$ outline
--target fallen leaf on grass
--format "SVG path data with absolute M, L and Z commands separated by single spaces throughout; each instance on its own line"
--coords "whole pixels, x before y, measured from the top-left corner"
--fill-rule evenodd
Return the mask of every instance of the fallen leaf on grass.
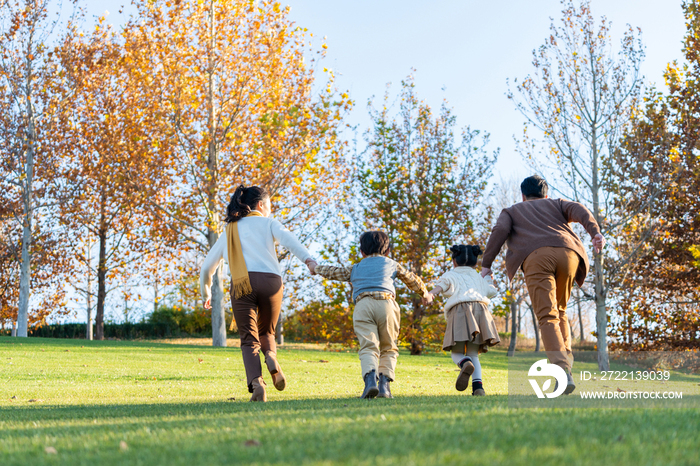
M 622 434 L 618 436 L 617 439 L 618 442 L 622 441 L 624 438 L 624 434 L 623 436 Z
M 128 446 L 126 442 L 122 440 L 119 445 L 121 451 L 126 451 L 128 450 Z
M 69 352 L 71 351 L 67 349 L 66 351 L 65 349 L 65 352 Z
M 17 399 L 17 396 L 12 396 L 11 399 Z
M 31 399 L 27 401 L 30 403 L 37 402 L 41 402 L 44 400 L 38 399 Z
M 228 401 L 234 401 L 237 399 L 234 397 L 230 397 L 229 396 Z
M 329 363 L 329 361 L 327 360 L 319 360 L 320 363 Z
M 246 441 L 244 445 L 248 447 L 256 446 L 260 446 L 260 441 L 256 439 L 250 439 Z
M 45 452 L 48 454 L 57 454 L 57 450 L 52 446 L 46 446 L 45 448 Z
M 626 390 L 624 390 L 618 387 L 617 390 L 617 392 L 626 392 Z
M 203 362 L 203 359 L 199 358 L 198 357 L 198 362 L 201 363 Z

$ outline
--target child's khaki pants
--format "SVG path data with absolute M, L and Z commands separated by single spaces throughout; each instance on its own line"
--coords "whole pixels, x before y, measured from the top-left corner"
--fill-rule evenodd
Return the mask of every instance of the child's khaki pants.
M 359 355 L 363 377 L 374 368 L 377 374 L 381 373 L 393 380 L 398 354 L 397 342 L 400 328 L 400 310 L 398 304 L 393 300 L 384 300 L 365 297 L 356 303 L 353 316 L 354 330 L 360 344 Z

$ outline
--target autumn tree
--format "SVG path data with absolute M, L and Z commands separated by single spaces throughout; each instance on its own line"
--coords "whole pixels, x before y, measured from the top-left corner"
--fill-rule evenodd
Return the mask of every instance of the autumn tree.
M 103 340 L 105 306 L 110 283 L 125 283 L 148 263 L 143 259 L 171 258 L 175 238 L 158 236 L 165 230 L 157 228 L 159 220 L 146 206 L 164 192 L 165 177 L 161 175 L 165 169 L 161 160 L 163 116 L 156 108 L 143 110 L 140 98 L 144 93 L 139 64 L 126 55 L 121 39 L 100 17 L 94 31 L 87 35 L 72 26 L 68 37 L 57 52 L 64 72 L 68 90 L 71 94 L 70 104 L 63 107 L 58 118 L 55 146 L 64 159 L 72 161 L 65 175 L 65 185 L 70 192 L 62 206 L 62 222 L 74 232 L 72 246 L 76 263 L 83 269 L 81 275 L 90 284 L 94 273 L 96 280 L 96 339 Z M 74 284 L 75 289 L 83 292 L 90 302 L 92 296 L 92 287 Z M 98 252 L 92 255 L 93 243 Z M 94 267 L 91 255 L 97 259 Z
M 244 0 L 170 1 L 137 1 L 138 14 L 125 28 L 127 54 L 143 62 L 143 81 L 156 89 L 143 102 L 143 111 L 159 108 L 165 110 L 168 129 L 167 149 L 163 150 L 165 173 L 172 185 L 167 197 L 151 206 L 169 220 L 167 225 L 189 244 L 190 250 L 202 257 L 219 237 L 222 225 L 222 213 L 237 184 L 260 184 L 270 189 L 276 215 L 304 239 L 318 227 L 319 219 L 314 217 L 332 189 L 343 180 L 342 159 L 336 132 L 350 103 L 346 94 L 338 95 L 333 87 L 333 74 L 318 87 L 315 82 L 317 57 L 323 57 L 325 43 L 319 51 L 311 45 L 309 33 L 289 20 L 289 8 L 268 0 L 253 2 Z M 219 267 L 212 285 L 212 320 L 214 345 L 225 346 L 226 338 L 223 309 L 223 271 Z
M 69 311 L 65 305 L 65 280 L 71 268 L 70 256 L 66 248 L 66 240 L 65 231 L 51 227 L 51 218 L 45 219 L 37 214 L 32 230 L 30 285 L 33 295 L 33 303 L 27 315 L 28 326 L 42 324 L 48 316 L 66 315 Z M 0 327 L 11 326 L 17 323 L 20 283 L 22 232 L 21 226 L 22 204 L 21 197 L 17 195 L 17 191 L 8 186 L 7 189 L 0 189 Z
M 610 22 L 604 17 L 598 23 L 593 16 L 589 0 L 562 0 L 563 7 L 561 25 L 551 24 L 549 39 L 537 50 L 533 51 L 533 73 L 520 82 L 516 80 L 509 96 L 527 119 L 520 151 L 543 173 L 554 173 L 564 195 L 584 204 L 590 208 L 604 236 L 615 237 L 630 220 L 635 212 L 629 212 L 617 202 L 614 189 L 615 177 L 619 175 L 613 159 L 621 137 L 638 102 L 642 84 L 639 69 L 644 54 L 639 33 L 628 27 L 623 36 L 617 56 L 611 52 Z M 619 270 L 606 270 L 606 252 L 593 256 L 594 297 L 596 305 L 596 328 L 599 368 L 606 371 L 609 367 L 607 333 L 608 315 L 606 302 L 611 285 L 606 281 L 606 274 L 618 274 Z M 607 254 L 615 257 L 617 268 L 629 264 L 632 257 L 619 258 L 618 250 Z M 536 150 L 544 145 L 545 157 L 538 158 Z M 530 134 L 534 128 L 541 137 L 541 141 Z
M 65 249 L 64 237 L 49 229 L 43 230 L 40 222 L 36 222 L 33 229 L 33 238 L 31 251 L 32 257 L 30 280 L 30 287 L 33 291 L 34 304 L 27 317 L 28 325 L 42 324 L 48 316 L 67 315 L 69 311 L 64 302 L 66 297 L 64 282 L 67 273 L 70 269 L 70 258 Z M 21 258 L 21 230 L 17 228 L 17 221 L 15 216 L 19 214 L 12 202 L 1 202 L 0 207 L 0 326 L 11 325 L 17 321 Z
M 49 19 L 49 0 L 8 0 L 0 3 L 0 127 L 2 141 L 0 148 L 0 185 L 19 201 L 15 214 L 21 234 L 18 253 L 19 268 L 17 317 L 18 325 L 18 336 L 26 337 L 29 323 L 31 286 L 33 281 L 32 273 L 37 269 L 31 265 L 37 250 L 33 247 L 39 230 L 43 229 L 45 235 L 50 233 L 50 222 L 42 226 L 39 215 L 58 201 L 54 191 L 58 177 L 56 173 L 60 166 L 60 162 L 44 143 L 47 134 L 51 133 L 55 113 L 62 103 L 54 99 L 56 86 L 60 86 L 60 72 L 52 56 L 50 45 L 58 33 L 59 18 Z
M 417 98 L 413 79 L 410 75 L 402 84 L 399 107 L 396 114 L 392 115 L 388 90 L 381 109 L 369 108 L 373 125 L 366 135 L 367 149 L 359 161 L 358 189 L 365 227 L 369 229 L 380 228 L 387 232 L 392 243 L 391 258 L 406 265 L 426 282 L 436 279 L 450 264 L 447 252 L 450 245 L 462 242 L 473 242 L 487 233 L 488 218 L 484 214 L 484 197 L 497 153 L 487 154 L 488 136 L 467 127 L 462 130 L 460 143 L 455 138 L 455 118 L 446 103 L 442 104 L 438 114 L 434 114 L 429 106 Z M 402 338 L 410 343 L 411 354 L 420 354 L 425 347 L 424 318 L 441 314 L 439 307 L 427 308 L 421 304 L 421 297 L 405 290 L 400 290 L 397 299 L 403 309 L 409 308 L 403 325 Z
M 687 29 L 683 48 L 685 64 L 670 63 L 664 74 L 668 92 L 664 94 L 652 88 L 646 94 L 643 105 L 635 115 L 617 154 L 617 164 L 635 176 L 621 178 L 617 186 L 620 199 L 626 199 L 637 213 L 620 236 L 620 246 L 637 258 L 627 272 L 617 278 L 615 297 L 617 304 L 612 327 L 616 347 L 628 349 L 697 349 L 700 334 L 700 206 L 697 195 L 700 190 L 700 173 L 698 162 L 700 116 L 700 6 L 697 1 L 685 1 L 683 5 Z

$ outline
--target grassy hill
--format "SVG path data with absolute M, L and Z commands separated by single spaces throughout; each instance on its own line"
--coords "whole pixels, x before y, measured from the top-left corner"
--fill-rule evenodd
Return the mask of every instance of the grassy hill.
M 356 398 L 363 388 L 356 353 L 323 351 L 321 347 L 291 345 L 280 349 L 279 357 L 288 379 L 288 389 L 279 393 L 269 384 L 268 404 L 249 403 L 239 349 L 143 342 L 0 338 L 0 465 L 69 464 L 73 465 L 152 464 L 193 466 L 197 464 L 354 465 L 492 465 L 496 464 L 619 465 L 697 464 L 699 455 L 700 410 L 696 407 L 660 408 L 513 409 L 507 402 L 507 359 L 504 351 L 492 351 L 482 357 L 485 387 L 489 396 L 479 398 L 454 391 L 455 368 L 447 354 L 401 355 L 392 389 L 396 399 L 367 401 Z M 700 377 L 691 377 L 693 385 L 700 383 Z

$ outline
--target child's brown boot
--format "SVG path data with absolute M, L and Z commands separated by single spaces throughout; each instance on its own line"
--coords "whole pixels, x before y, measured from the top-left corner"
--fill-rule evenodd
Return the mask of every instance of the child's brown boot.
M 252 395 L 250 400 L 251 402 L 255 401 L 259 401 L 266 402 L 267 400 L 265 387 L 267 386 L 261 376 L 252 381 L 251 385 L 253 389 Z
M 468 387 L 470 378 L 473 373 L 475 368 L 470 358 L 466 358 L 461 361 L 460 365 L 461 369 L 456 382 L 455 387 L 457 391 L 465 391 Z
M 286 386 L 286 379 L 278 362 L 276 358 L 276 353 L 269 351 L 265 356 L 265 361 L 272 378 L 273 384 L 278 391 L 284 390 Z

